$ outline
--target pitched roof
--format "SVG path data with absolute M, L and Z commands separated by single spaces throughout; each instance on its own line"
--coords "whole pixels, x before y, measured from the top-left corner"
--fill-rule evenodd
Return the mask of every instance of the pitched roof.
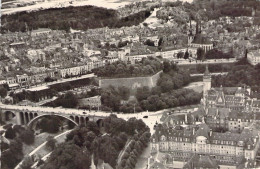
M 206 155 L 201 155 L 195 154 L 192 158 L 184 167 L 185 168 L 209 168 L 214 169 L 218 167 L 218 166 L 215 160 L 211 159 L 210 156 Z
M 205 136 L 203 137 L 209 138 L 209 136 L 210 128 L 206 125 L 208 124 L 203 123 L 199 125 L 199 128 L 196 132 L 196 137 L 201 136 Z

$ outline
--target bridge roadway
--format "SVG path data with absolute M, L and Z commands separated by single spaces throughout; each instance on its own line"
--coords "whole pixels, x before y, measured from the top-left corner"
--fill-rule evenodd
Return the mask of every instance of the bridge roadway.
M 17 124 L 21 124 L 22 125 L 26 124 L 29 126 L 35 120 L 43 116 L 60 116 L 65 118 L 73 122 L 77 125 L 82 123 L 86 123 L 88 120 L 97 121 L 106 117 L 110 115 L 110 113 L 98 111 L 98 112 L 86 110 L 74 109 L 62 108 L 42 107 L 25 106 L 11 105 L 7 105 L 0 103 L 0 108 L 1 112 L 5 114 L 6 121 L 8 119 L 7 116 L 11 116 L 11 113 L 15 114 L 17 118 Z
M 87 110 L 87 111 L 75 109 L 60 108 L 44 107 L 21 106 L 13 105 L 7 105 L 0 103 L 0 112 L 10 114 L 10 112 L 13 112 L 17 117 L 17 124 L 27 125 L 30 126 L 32 122 L 40 117 L 48 115 L 54 115 L 63 117 L 73 122 L 77 125 L 83 123 L 87 123 L 88 120 L 94 121 L 98 121 L 99 119 L 103 119 L 111 114 L 115 114 L 118 118 L 123 118 L 121 119 L 128 120 L 129 118 L 133 118 L 142 119 L 150 129 L 151 134 L 155 133 L 154 132 L 154 126 L 156 122 L 160 123 L 160 119 L 164 111 L 169 111 L 169 109 L 166 109 L 154 112 L 148 112 L 148 111 L 136 113 L 127 114 L 117 113 L 113 113 L 98 111 L 91 111 Z M 194 111 L 194 108 L 182 107 L 180 107 L 178 113 L 185 113 Z M 147 116 L 147 119 L 142 117 Z M 87 114 L 83 114 L 84 111 Z M 177 112 L 177 107 L 176 110 Z M 29 114 L 27 113 L 30 112 Z
M 72 115 L 76 115 L 93 116 L 97 116 L 106 117 L 110 115 L 109 113 L 100 111 L 97 112 L 93 111 L 79 109 L 63 108 L 44 107 L 40 106 L 35 107 L 33 106 L 25 106 L 11 105 L 7 105 L 0 103 L 0 109 L 12 111 L 12 110 L 14 111 L 31 112 L 35 112 L 37 113 L 42 112 L 50 114 L 59 114 Z M 83 114 L 84 111 L 87 114 Z

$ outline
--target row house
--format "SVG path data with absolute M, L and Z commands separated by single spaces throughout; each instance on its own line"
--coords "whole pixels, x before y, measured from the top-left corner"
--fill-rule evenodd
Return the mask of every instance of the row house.
M 185 48 L 180 48 L 182 49 L 177 49 L 173 50 L 165 51 L 156 52 L 155 55 L 158 56 L 162 56 L 162 58 L 167 59 L 177 58 L 177 54 L 180 52 L 186 53 L 185 52 L 188 50 Z
M 51 33 L 52 30 L 48 28 L 40 28 L 36 30 L 32 30 L 30 33 L 32 34 L 30 35 L 34 37 L 37 36 L 45 36 Z
M 230 112 L 228 119 L 228 130 L 231 131 L 236 131 L 240 132 L 243 131 L 244 128 L 249 126 L 254 120 L 256 120 L 255 114 L 243 112 L 237 112 L 231 111 L 233 112 Z

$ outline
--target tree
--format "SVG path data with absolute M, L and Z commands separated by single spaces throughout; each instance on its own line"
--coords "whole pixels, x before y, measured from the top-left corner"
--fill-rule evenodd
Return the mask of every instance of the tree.
M 204 59 L 205 52 L 202 48 L 198 48 L 197 51 L 197 60 L 204 60 L 205 58 Z
M 184 55 L 184 59 L 188 59 L 189 58 L 189 54 L 188 50 L 187 50 Z
M 171 65 L 169 61 L 164 61 L 163 64 L 163 72 L 167 73 L 168 72 L 171 70 Z
M 47 141 L 46 145 L 45 145 L 48 150 L 53 151 L 54 150 L 56 146 L 56 141 L 57 143 L 56 139 L 52 138 L 54 137 L 49 137 L 48 136 Z
M 61 126 L 60 122 L 60 118 L 56 116 L 52 116 L 50 117 L 43 117 L 38 123 L 38 127 L 44 132 L 53 133 L 57 133 L 59 131 L 59 127 Z
M 34 163 L 34 162 L 31 156 L 27 156 L 27 158 L 26 156 L 22 163 L 20 167 L 22 169 L 31 169 L 31 167 Z
M 3 87 L 0 87 L 0 97 L 5 98 L 7 95 L 7 89 Z
M 180 51 L 180 52 L 177 53 L 177 58 L 180 58 L 178 59 L 183 58 L 184 54 L 184 53 Z
M 10 147 L 9 149 L 3 152 L 2 151 L 1 162 L 1 167 L 4 168 L 15 168 L 15 167 L 23 157 L 22 148 L 22 143 L 19 139 L 16 139 L 12 140 L 9 147 Z
M 6 130 L 5 135 L 5 137 L 9 139 L 14 139 L 16 135 L 15 132 L 12 127 L 10 127 Z
M 152 41 L 149 39 L 148 39 L 143 43 L 146 45 L 151 46 L 155 46 L 153 41 Z
M 43 167 L 43 169 L 50 169 L 48 168 L 59 169 L 65 168 L 72 169 L 82 169 L 89 168 L 91 163 L 91 156 L 88 150 L 84 148 L 80 148 L 80 147 L 74 144 L 68 143 L 62 143 L 54 150 L 48 159 Z
M 29 145 L 34 143 L 35 136 L 34 135 L 34 131 L 29 129 L 24 130 L 20 135 L 20 136 L 21 142 L 22 140 L 25 144 Z

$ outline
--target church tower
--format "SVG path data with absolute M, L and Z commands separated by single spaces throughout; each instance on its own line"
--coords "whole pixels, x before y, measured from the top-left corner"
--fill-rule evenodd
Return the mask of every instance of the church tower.
M 203 89 L 203 96 L 205 99 L 205 97 L 207 93 L 207 91 L 211 89 L 211 77 L 210 73 L 208 69 L 208 65 L 206 65 L 206 69 L 204 74 L 203 77 L 203 84 L 204 82 Z

